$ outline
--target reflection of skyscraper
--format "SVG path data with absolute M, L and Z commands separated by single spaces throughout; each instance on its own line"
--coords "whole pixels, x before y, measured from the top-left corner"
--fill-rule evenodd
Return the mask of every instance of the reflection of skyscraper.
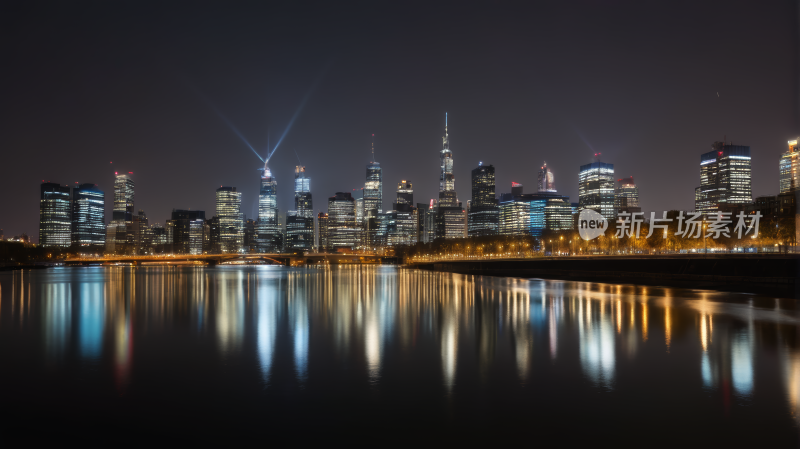
M 258 216 L 256 227 L 256 248 L 259 253 L 276 253 L 280 248 L 280 230 L 278 224 L 277 191 L 277 181 L 272 174 L 265 161 L 264 167 L 261 171 L 261 180 L 259 197 Z
M 70 188 L 65 186 L 50 182 L 41 184 L 40 209 L 39 244 L 45 247 L 69 247 L 71 242 L 71 221 L 70 198 Z
M 222 253 L 240 253 L 243 243 L 243 217 L 241 211 L 241 192 L 238 192 L 235 187 L 221 187 L 216 190 L 216 215 L 219 219 L 220 237 L 220 245 Z
M 104 327 L 105 327 L 105 305 L 103 287 L 102 282 L 93 282 L 91 283 L 83 282 L 78 284 L 79 294 L 79 343 L 81 356 L 86 358 L 93 359 L 99 357 L 102 352 Z
M 600 162 L 598 153 L 597 160 L 589 164 L 581 165 L 579 175 L 579 210 L 590 209 L 601 214 L 606 220 L 613 221 L 616 216 L 614 208 L 615 201 L 614 190 L 614 168 L 613 164 Z
M 469 237 L 480 236 L 497 235 L 499 228 L 499 205 L 496 197 L 495 168 L 491 165 L 484 166 L 481 161 L 478 167 L 472 170 L 472 195 L 468 214 L 468 233 Z
M 278 324 L 281 318 L 281 299 L 277 296 L 280 290 L 280 286 L 275 278 L 270 277 L 264 278 L 262 277 L 257 279 L 257 289 L 258 293 L 257 306 L 257 346 L 259 362 L 261 369 L 263 382 L 268 382 L 270 377 L 271 369 L 273 363 Z
M 554 176 L 552 171 L 545 162 L 538 174 L 538 192 L 556 192 L 554 180 Z
M 68 288 L 68 284 L 63 282 L 57 283 L 48 283 L 43 286 L 44 290 L 43 306 L 44 322 L 43 326 L 44 336 L 45 352 L 49 362 L 54 362 L 60 360 L 65 354 L 71 332 L 71 319 L 72 315 L 71 308 L 72 301 L 71 292 Z
M 74 246 L 102 248 L 105 243 L 105 211 L 104 192 L 93 184 L 81 184 L 73 189 L 71 239 Z
M 788 141 L 788 150 L 781 155 L 779 166 L 779 173 L 780 177 L 779 181 L 780 193 L 793 192 L 800 189 L 800 147 L 798 144 L 800 137 L 794 140 Z
M 598 301 L 587 298 L 581 298 L 579 305 L 579 346 L 581 367 L 594 384 L 611 388 L 614 382 L 616 357 L 615 352 L 614 329 L 609 316 L 593 311 L 593 307 L 600 307 L 601 312 L 605 310 L 604 305 Z

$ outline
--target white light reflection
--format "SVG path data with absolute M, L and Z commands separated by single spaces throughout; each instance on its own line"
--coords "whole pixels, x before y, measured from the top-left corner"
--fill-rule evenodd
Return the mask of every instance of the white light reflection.
M 592 299 L 585 299 L 586 309 L 583 322 L 579 325 L 580 354 L 581 365 L 585 373 L 593 383 L 610 389 L 613 385 L 615 373 L 615 354 L 614 327 L 609 318 L 603 315 L 601 310 L 592 311 Z M 595 320 L 595 314 L 600 316 Z
M 272 277 L 267 277 L 262 275 L 257 280 L 257 347 L 259 363 L 262 375 L 262 379 L 265 384 L 269 381 L 274 354 L 277 330 L 277 326 L 279 321 L 281 304 L 278 295 L 280 291 L 280 284 Z
M 44 331 L 45 353 L 47 358 L 51 363 L 59 360 L 65 355 L 66 347 L 69 341 L 71 325 L 71 294 L 65 283 L 53 283 L 51 284 L 46 284 L 44 288 L 43 312 L 44 316 Z

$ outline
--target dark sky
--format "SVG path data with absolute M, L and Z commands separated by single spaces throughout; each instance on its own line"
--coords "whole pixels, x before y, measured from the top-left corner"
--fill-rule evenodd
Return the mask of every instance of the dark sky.
M 244 214 L 255 219 L 261 162 L 213 109 L 224 115 L 260 153 L 266 153 L 268 128 L 273 145 L 307 95 L 311 95 L 269 165 L 278 179 L 280 211 L 293 208 L 292 172 L 299 156 L 310 177 L 316 210 L 326 211 L 328 196 L 363 186 L 372 132 L 384 178 L 384 209 L 390 208 L 396 185 L 402 178 L 413 182 L 417 203 L 438 196 L 438 159 L 447 111 L 458 193 L 464 203 L 470 198 L 469 172 L 480 162 L 496 165 L 498 193 L 510 190 L 511 180 L 524 183 L 526 192 L 536 191 L 536 173 L 544 160 L 554 169 L 557 189 L 577 202 L 577 170 L 597 152 L 615 165 L 617 177 L 635 176 L 644 210 L 693 209 L 694 188 L 699 184 L 699 158 L 716 139 L 752 146 L 754 196 L 778 193 L 778 160 L 789 139 L 800 135 L 798 120 L 798 2 L 659 2 L 585 1 L 528 3 L 470 2 L 265 3 L 263 2 L 5 2 L 2 8 L 2 119 L 0 123 L 0 225 L 6 236 L 38 233 L 39 185 L 43 179 L 64 184 L 94 182 L 106 191 L 107 209 L 111 209 L 114 171 L 135 172 L 136 208 L 145 210 L 151 222 L 165 222 L 173 208 L 201 209 L 214 215 L 214 189 L 224 184 L 242 190 Z

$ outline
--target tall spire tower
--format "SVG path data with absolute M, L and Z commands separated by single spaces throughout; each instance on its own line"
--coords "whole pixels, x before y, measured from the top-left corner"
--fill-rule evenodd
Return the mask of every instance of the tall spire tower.
M 268 158 L 267 158 L 261 171 L 261 179 L 258 206 L 258 217 L 256 227 L 256 241 L 257 251 L 261 253 L 272 253 L 277 252 L 280 248 L 280 235 L 278 221 L 277 194 L 277 181 L 272 175 L 268 165 Z
M 457 195 L 454 186 L 453 159 L 449 146 L 449 138 L 447 122 L 447 114 L 446 112 L 445 134 L 443 138 L 443 146 L 440 155 L 440 177 L 439 200 L 439 206 L 452 207 L 458 206 Z

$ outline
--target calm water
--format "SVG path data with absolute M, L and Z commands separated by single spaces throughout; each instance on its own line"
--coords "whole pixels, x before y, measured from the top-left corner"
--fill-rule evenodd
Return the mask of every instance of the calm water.
M 16 435 L 37 439 L 73 437 L 100 444 L 150 443 L 164 439 L 234 442 L 257 438 L 264 444 L 339 442 L 366 444 L 483 442 L 496 445 L 512 438 L 533 444 L 558 437 L 563 442 L 628 445 L 769 444 L 796 447 L 800 434 L 800 312 L 795 301 L 749 295 L 623 285 L 465 276 L 382 267 L 343 267 L 328 270 L 222 266 L 214 268 L 178 267 L 88 267 L 0 273 L 0 396 L 6 417 L 0 423 L 4 438 Z

